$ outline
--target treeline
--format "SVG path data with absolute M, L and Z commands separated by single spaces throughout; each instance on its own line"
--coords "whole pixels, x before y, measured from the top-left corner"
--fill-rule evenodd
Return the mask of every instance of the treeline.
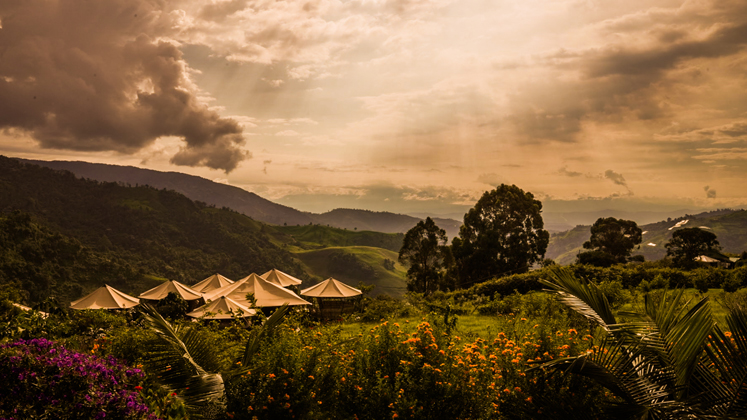
M 663 266 L 657 262 L 641 264 L 619 265 L 604 268 L 578 264 L 567 267 L 575 276 L 597 284 L 608 283 L 615 283 L 626 289 L 639 289 L 643 291 L 664 288 L 696 288 L 704 291 L 710 288 L 721 288 L 731 292 L 747 285 L 747 266 L 742 266 L 736 269 L 727 269 L 711 267 L 703 267 L 689 270 Z M 453 299 L 498 298 L 508 296 L 515 293 L 524 294 L 533 291 L 543 290 L 540 279 L 550 280 L 550 270 L 546 268 L 525 273 L 506 276 L 479 283 L 469 288 L 436 295 L 437 298 Z
M 144 186 L 129 188 L 114 184 L 77 179 L 73 174 L 19 162 L 0 156 L 0 213 L 2 220 L 4 244 L 0 250 L 0 281 L 20 283 L 29 294 L 29 303 L 34 303 L 50 295 L 71 299 L 106 282 L 125 291 L 136 291 L 150 279 L 171 279 L 191 283 L 218 272 L 233 278 L 277 268 L 304 279 L 305 274 L 299 263 L 287 252 L 274 245 L 263 231 L 266 226 L 231 210 L 214 208 L 202 203 L 192 201 L 178 193 Z

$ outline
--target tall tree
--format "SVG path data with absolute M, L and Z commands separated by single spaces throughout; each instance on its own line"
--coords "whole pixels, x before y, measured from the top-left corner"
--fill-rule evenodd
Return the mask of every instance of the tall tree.
M 409 265 L 407 273 L 407 287 L 409 291 L 427 294 L 439 289 L 442 285 L 443 271 L 449 256 L 449 249 L 447 245 L 447 238 L 445 230 L 438 227 L 429 216 L 409 230 L 404 237 L 403 245 L 399 252 L 399 260 L 402 264 Z
M 592 250 L 578 255 L 578 261 L 582 263 L 588 261 L 595 265 L 599 262 L 604 262 L 604 266 L 608 263 L 622 263 L 626 262 L 632 251 L 635 246 L 641 243 L 642 239 L 642 231 L 634 221 L 618 219 L 611 217 L 606 218 L 599 218 L 591 228 L 591 238 L 583 244 L 583 248 Z
M 711 252 L 720 250 L 720 246 L 717 237 L 714 233 L 698 228 L 684 228 L 674 232 L 669 242 L 665 245 L 667 249 L 667 256 L 672 258 L 676 264 L 686 267 L 691 267 L 696 265 L 695 259 L 699 256 Z
M 460 230 L 459 237 L 453 239 L 452 250 L 455 262 L 455 270 L 460 286 L 464 287 L 500 275 L 526 272 L 533 263 L 542 261 L 549 242 L 549 233 L 543 229 L 544 224 L 541 215 L 542 203 L 531 194 L 514 185 L 503 184 L 494 190 L 485 192 L 476 205 L 465 214 L 464 223 Z

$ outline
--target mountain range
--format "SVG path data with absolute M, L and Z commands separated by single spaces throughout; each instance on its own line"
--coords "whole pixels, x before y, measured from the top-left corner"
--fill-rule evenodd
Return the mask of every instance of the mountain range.
M 168 279 L 192 284 L 214 273 L 220 273 L 234 279 L 276 268 L 302 279 L 305 287 L 332 276 L 354 286 L 361 282 L 375 286 L 372 295 L 385 293 L 399 298 L 405 291 L 405 268 L 395 260 L 404 234 L 347 230 L 318 225 L 286 226 L 269 225 L 232 210 L 194 201 L 175 191 L 142 185 L 127 187 L 120 183 L 95 181 L 78 177 L 68 171 L 54 169 L 0 156 L 0 288 L 9 283 L 26 294 L 26 303 L 37 303 L 53 295 L 63 304 L 105 284 L 136 295 Z
M 426 214 L 409 215 L 356 209 L 336 209 L 320 214 L 305 212 L 270 201 L 256 194 L 234 186 L 218 183 L 201 177 L 175 172 L 163 172 L 132 167 L 74 161 L 43 161 L 18 159 L 24 162 L 72 172 L 81 178 L 132 186 L 147 185 L 155 188 L 174 190 L 193 200 L 214 206 L 228 208 L 248 216 L 255 220 L 278 226 L 295 226 L 318 225 L 354 231 L 370 231 L 388 233 L 404 233 L 424 218 Z M 664 257 L 666 253 L 665 244 L 671 238 L 672 226 L 684 220 L 689 220 L 687 227 L 697 224 L 712 229 L 717 235 L 725 252 L 738 253 L 747 248 L 747 223 L 742 221 L 742 212 L 735 210 L 724 210 L 687 215 L 686 210 L 676 211 L 623 211 L 597 210 L 585 212 L 570 212 L 556 205 L 556 211 L 544 212 L 545 228 L 552 232 L 546 256 L 562 264 L 569 264 L 575 261 L 575 256 L 583 250 L 582 244 L 590 238 L 590 223 L 600 217 L 612 217 L 637 221 L 645 232 L 643 244 L 633 253 L 642 255 L 648 260 L 656 260 Z M 448 217 L 432 217 L 438 226 L 446 230 L 448 236 L 452 238 L 458 234 L 461 222 Z
M 643 255 L 647 261 L 660 259 L 666 256 L 666 244 L 671 238 L 675 231 L 682 228 L 695 227 L 710 231 L 715 234 L 722 248 L 722 252 L 734 254 L 739 254 L 747 249 L 747 210 L 722 209 L 709 212 L 705 212 L 694 215 L 686 215 L 640 226 L 643 232 L 643 242 L 634 250 L 633 255 Z M 550 258 L 563 265 L 574 263 L 577 253 L 585 251 L 582 244 L 591 237 L 591 225 L 580 225 L 570 230 L 552 234 L 545 258 Z
M 422 218 L 393 213 L 354 209 L 337 209 L 321 214 L 305 212 L 270 201 L 256 194 L 234 186 L 218 183 L 201 177 L 175 172 L 163 172 L 133 167 L 75 161 L 47 161 L 18 159 L 21 161 L 60 170 L 67 170 L 82 178 L 105 182 L 116 182 L 128 186 L 147 185 L 155 188 L 174 190 L 193 200 L 202 202 L 218 207 L 226 207 L 248 216 L 255 220 L 276 225 L 299 225 L 318 224 L 350 230 L 368 230 L 386 233 L 404 233 L 418 223 Z M 450 238 L 456 236 L 462 223 L 456 220 L 436 217 L 433 222 L 445 230 Z

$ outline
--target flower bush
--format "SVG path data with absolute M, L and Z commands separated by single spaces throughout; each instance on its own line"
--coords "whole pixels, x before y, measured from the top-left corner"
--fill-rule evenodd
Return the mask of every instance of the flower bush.
M 451 418 L 457 419 L 530 418 L 551 415 L 561 417 L 579 407 L 584 407 L 591 416 L 600 415 L 598 402 L 606 398 L 604 389 L 582 378 L 553 374 L 540 370 L 526 373 L 534 363 L 577 354 L 594 348 L 590 333 L 569 327 L 568 320 L 548 320 L 542 323 L 516 315 L 502 317 L 504 330 L 491 339 L 468 338 L 446 332 L 436 316 L 426 317 L 414 327 L 391 322 L 381 323 L 348 340 L 332 330 L 300 329 L 288 324 L 265 344 L 245 375 L 227 382 L 228 417 L 237 419 L 330 418 L 386 419 L 399 418 L 418 419 Z
M 0 419 L 35 419 L 39 418 L 70 419 L 155 419 L 139 395 L 143 373 L 138 369 L 132 369 L 121 365 L 113 358 L 102 358 L 69 350 L 60 344 L 41 338 L 27 340 L 19 340 L 12 343 L 0 345 L 0 381 L 3 385 L 3 391 L 0 397 Z

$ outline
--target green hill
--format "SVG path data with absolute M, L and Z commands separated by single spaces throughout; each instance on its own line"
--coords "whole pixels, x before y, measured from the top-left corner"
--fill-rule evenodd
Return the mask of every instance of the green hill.
M 317 225 L 305 225 L 303 226 L 275 226 L 274 229 L 292 237 L 292 242 L 300 247 L 308 249 L 312 248 L 331 247 L 360 246 L 376 247 L 393 251 L 398 253 L 402 245 L 404 234 L 400 233 L 385 233 L 370 231 L 352 231 L 339 228 Z
M 234 211 L 216 208 L 192 201 L 177 192 L 146 187 L 124 187 L 114 183 L 101 183 L 76 178 L 72 173 L 22 163 L 0 156 L 0 213 L 4 220 L 5 245 L 0 250 L 0 260 L 5 263 L 0 282 L 21 282 L 33 303 L 53 293 L 62 299 L 76 299 L 74 291 L 87 292 L 106 283 L 116 284 L 128 293 L 140 293 L 142 285 L 155 278 L 178 280 L 190 284 L 217 272 L 232 278 L 240 278 L 253 272 L 262 273 L 275 267 L 301 278 L 308 278 L 299 262 L 288 252 L 275 245 L 266 233 L 269 227 Z M 61 260 L 50 259 L 57 245 L 50 248 L 45 243 L 59 244 L 65 250 L 69 243 L 80 244 L 82 258 L 67 265 Z M 8 220 L 21 220 L 14 211 L 32 215 L 21 235 Z M 36 253 L 18 252 L 20 246 L 42 249 Z M 23 276 L 35 279 L 36 283 L 30 283 Z
M 551 234 L 550 241 L 546 253 L 546 257 L 555 260 L 556 263 L 563 265 L 571 264 L 575 261 L 577 253 L 583 250 L 582 245 L 585 241 L 589 240 L 591 234 L 590 231 L 591 226 L 580 225 L 568 231 Z
M 406 285 L 405 280 L 406 268 L 397 262 L 397 253 L 386 249 L 361 246 L 353 246 L 349 247 L 332 247 L 315 250 L 300 251 L 293 254 L 302 261 L 308 272 L 324 279 L 332 277 L 354 287 L 361 282 L 375 285 L 372 295 L 386 294 L 395 297 L 402 297 L 406 291 Z

